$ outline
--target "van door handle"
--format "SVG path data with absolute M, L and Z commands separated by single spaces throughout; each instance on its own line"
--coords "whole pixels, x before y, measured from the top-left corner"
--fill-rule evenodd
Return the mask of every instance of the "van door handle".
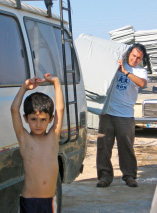
M 35 53 L 36 52 L 32 51 L 33 57 L 35 60 Z
M 21 51 L 22 58 L 24 58 L 24 52 L 22 48 Z

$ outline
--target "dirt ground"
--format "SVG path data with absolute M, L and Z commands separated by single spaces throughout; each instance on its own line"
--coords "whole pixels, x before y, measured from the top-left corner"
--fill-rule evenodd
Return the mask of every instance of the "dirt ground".
M 88 144 L 86 157 L 84 161 L 84 168 L 83 173 L 79 175 L 75 181 L 71 184 L 67 185 L 63 185 L 63 197 L 62 212 L 65 213 L 77 212 L 90 213 L 106 213 L 110 212 L 125 213 L 149 213 L 151 208 L 152 201 L 154 193 L 157 183 L 157 129 L 148 129 L 144 130 L 136 131 L 135 143 L 134 147 L 137 159 L 138 167 L 138 176 L 137 180 L 140 186 L 136 188 L 131 188 L 125 185 L 121 178 L 122 174 L 119 168 L 117 147 L 116 142 L 113 149 L 112 159 L 112 163 L 114 168 L 114 181 L 109 187 L 105 188 L 97 188 L 96 185 L 97 181 L 96 164 L 96 149 L 97 131 L 92 130 L 88 132 Z

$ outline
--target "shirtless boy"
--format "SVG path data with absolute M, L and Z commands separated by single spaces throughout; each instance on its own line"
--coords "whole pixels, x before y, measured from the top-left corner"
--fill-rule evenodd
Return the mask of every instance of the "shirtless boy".
M 53 198 L 55 195 L 56 185 L 58 174 L 58 164 L 59 138 L 62 125 L 64 109 L 64 100 L 61 85 L 58 78 L 50 76 L 50 74 L 45 74 L 42 80 L 35 76 L 33 79 L 27 79 L 21 87 L 14 100 L 12 104 L 11 109 L 13 124 L 16 135 L 20 145 L 20 152 L 23 160 L 24 168 L 25 180 L 24 185 L 20 199 L 20 213 L 44 213 L 42 212 L 48 213 L 53 212 Z M 54 107 L 52 99 L 46 95 L 42 93 L 34 93 L 27 97 L 24 103 L 24 119 L 28 124 L 30 128 L 30 134 L 23 126 L 23 125 L 20 113 L 20 108 L 23 98 L 23 97 L 27 90 L 31 90 L 35 88 L 44 82 L 49 82 L 53 84 L 55 89 L 55 99 L 56 103 L 55 116 L 53 114 L 53 107 Z M 46 131 L 49 123 L 51 123 L 54 118 L 54 123 L 47 133 Z

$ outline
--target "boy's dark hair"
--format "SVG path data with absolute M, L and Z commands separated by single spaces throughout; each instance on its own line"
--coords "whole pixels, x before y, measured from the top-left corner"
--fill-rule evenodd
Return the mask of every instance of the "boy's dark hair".
M 29 114 L 34 113 L 37 111 L 42 112 L 48 113 L 51 119 L 54 109 L 54 104 L 52 100 L 49 96 L 45 94 L 40 92 L 35 92 L 37 93 L 33 93 L 26 98 L 24 102 L 24 112 L 26 117 L 28 117 Z
M 143 66 L 146 66 L 148 62 L 148 57 L 145 46 L 139 43 L 136 43 L 132 45 L 128 50 L 126 56 L 126 60 L 128 63 L 129 56 L 133 49 L 136 48 L 140 50 L 143 54 Z

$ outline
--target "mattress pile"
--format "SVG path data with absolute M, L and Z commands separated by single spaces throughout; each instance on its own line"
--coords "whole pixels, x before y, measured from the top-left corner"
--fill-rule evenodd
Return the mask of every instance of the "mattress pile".
M 157 30 L 149 30 L 135 31 L 133 27 L 134 26 L 129 25 L 118 29 L 113 30 L 109 32 L 111 39 L 112 40 L 123 43 L 128 44 L 140 43 L 144 45 L 147 51 L 148 56 L 149 58 L 147 66 L 145 67 L 149 73 L 157 74 Z
M 153 74 L 157 74 L 157 30 L 147 30 L 143 31 L 139 31 L 135 32 L 135 41 L 136 43 L 140 43 L 144 45 L 146 49 L 149 56 L 149 59 L 151 70 Z
M 111 39 L 112 40 L 123 43 L 127 44 L 131 44 L 134 43 L 134 31 L 135 33 L 133 26 L 129 25 L 118 29 L 113 30 L 109 32 Z

